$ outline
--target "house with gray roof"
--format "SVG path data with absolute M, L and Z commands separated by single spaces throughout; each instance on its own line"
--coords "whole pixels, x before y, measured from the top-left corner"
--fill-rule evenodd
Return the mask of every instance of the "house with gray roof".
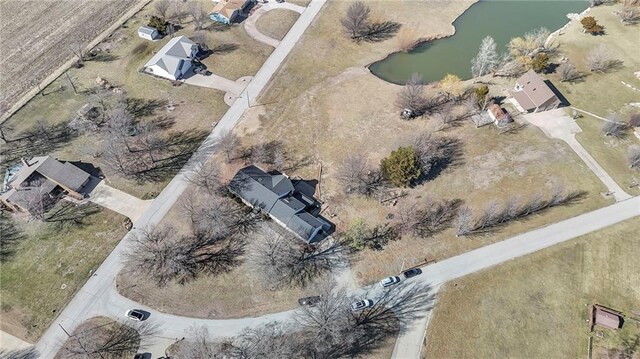
M 513 90 L 508 90 L 513 99 L 513 103 L 520 112 L 536 112 L 554 109 L 560 106 L 561 102 L 560 100 L 549 86 L 535 71 L 529 70 L 517 80 Z
M 151 74 L 172 80 L 177 80 L 184 76 L 191 68 L 194 60 L 199 50 L 198 45 L 185 36 L 180 36 L 172 39 L 155 54 L 144 66 L 144 71 Z
M 39 156 L 27 160 L 23 159 L 20 164 L 10 167 L 6 172 L 0 193 L 0 203 L 12 211 L 29 212 L 30 206 L 34 201 L 38 201 L 47 196 L 53 199 L 65 194 L 73 198 L 80 200 L 84 198 L 84 189 L 91 179 L 91 175 L 69 162 L 61 162 L 50 156 Z
M 292 180 L 283 173 L 268 173 L 253 164 L 239 170 L 230 183 L 228 189 L 246 204 L 269 215 L 273 220 L 300 238 L 309 243 L 319 240 L 322 236 L 321 234 L 328 232 L 332 226 L 326 219 L 319 215 L 320 209 L 320 203 L 308 192 L 309 186 L 300 180 Z

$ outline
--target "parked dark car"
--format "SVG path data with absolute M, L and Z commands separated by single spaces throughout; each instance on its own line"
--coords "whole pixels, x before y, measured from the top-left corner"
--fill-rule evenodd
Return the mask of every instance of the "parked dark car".
M 403 272 L 405 278 L 410 278 L 421 274 L 422 272 L 423 271 L 419 268 L 413 268 Z
M 303 306 L 308 306 L 312 307 L 314 306 L 321 301 L 321 296 L 312 296 L 308 297 L 300 298 L 298 301 L 299 304 Z
M 145 312 L 137 309 L 131 309 L 126 312 L 125 315 L 129 318 L 136 321 L 141 321 L 147 318 Z

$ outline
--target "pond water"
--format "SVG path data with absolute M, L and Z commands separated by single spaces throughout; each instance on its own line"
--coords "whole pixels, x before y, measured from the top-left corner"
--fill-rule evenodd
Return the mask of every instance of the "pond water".
M 487 36 L 492 36 L 497 43 L 499 52 L 506 52 L 506 45 L 511 38 L 524 35 L 528 31 L 544 26 L 552 32 L 562 27 L 569 21 L 566 15 L 570 13 L 580 13 L 588 7 L 587 1 L 583 0 L 482 0 L 472 6 L 453 23 L 457 31 L 453 36 L 422 44 L 409 53 L 395 53 L 385 59 L 372 64 L 370 68 L 373 74 L 384 80 L 401 85 L 414 73 L 420 73 L 426 82 L 441 80 L 448 73 L 454 74 L 464 79 L 470 78 L 471 59 L 476 56 L 482 39 Z

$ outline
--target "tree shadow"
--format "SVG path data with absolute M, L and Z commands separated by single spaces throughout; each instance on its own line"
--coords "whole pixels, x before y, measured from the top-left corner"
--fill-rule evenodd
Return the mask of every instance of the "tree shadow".
M 239 47 L 240 46 L 234 43 L 222 43 L 210 49 L 211 54 L 224 54 L 232 52 L 238 49 Z
M 119 59 L 119 56 L 104 52 L 100 52 L 88 58 L 87 61 L 102 62 L 111 62 Z
M 13 257 L 16 248 L 20 242 L 27 238 L 27 237 L 15 224 L 9 213 L 0 209 L 0 263 L 6 263 Z
M 77 204 L 62 200 L 46 213 L 44 220 L 45 222 L 53 224 L 58 228 L 73 227 L 82 227 L 87 223 L 83 222 L 85 218 L 97 213 L 101 212 L 101 208 L 96 205 L 86 203 L 84 204 Z
M 401 24 L 393 21 L 384 21 L 382 22 L 375 22 L 368 25 L 366 30 L 364 34 L 360 36 L 361 41 L 370 42 L 381 42 L 389 39 L 394 37 L 397 33 L 401 27 Z
M 126 108 L 129 113 L 135 118 L 140 117 L 144 117 L 154 115 L 157 110 L 162 107 L 167 105 L 167 100 L 149 99 L 134 98 L 126 97 Z
M 22 158 L 30 158 L 38 155 L 49 154 L 60 148 L 65 146 L 71 141 L 79 135 L 70 129 L 67 122 L 52 125 L 48 125 L 43 130 L 35 126 L 24 132 L 19 139 L 11 141 L 9 145 L 2 146 L 0 150 L 0 167 L 4 168 L 17 162 Z
M 436 149 L 435 161 L 433 161 L 429 170 L 422 174 L 415 183 L 417 185 L 430 181 L 436 178 L 446 170 L 445 169 L 458 167 L 464 165 L 463 146 L 463 142 L 457 138 L 447 137 L 438 138 L 438 142 Z

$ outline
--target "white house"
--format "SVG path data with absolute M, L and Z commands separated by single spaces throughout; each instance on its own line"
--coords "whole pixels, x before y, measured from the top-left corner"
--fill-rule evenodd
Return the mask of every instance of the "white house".
M 157 29 L 149 26 L 140 26 L 138 29 L 138 36 L 144 39 L 150 40 L 154 40 L 160 37 L 160 35 Z
M 172 39 L 153 56 L 144 66 L 144 71 L 154 75 L 173 80 L 177 80 L 187 73 L 192 66 L 192 62 L 199 50 L 198 45 L 185 36 L 181 36 Z

